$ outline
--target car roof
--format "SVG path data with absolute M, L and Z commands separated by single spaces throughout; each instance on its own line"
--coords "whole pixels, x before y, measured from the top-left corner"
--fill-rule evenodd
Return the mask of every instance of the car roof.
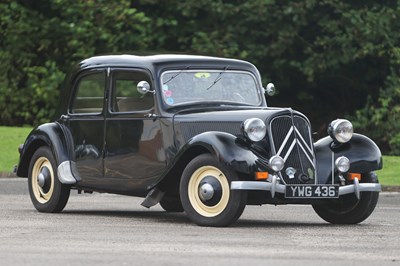
M 151 71 L 156 71 L 166 67 L 176 68 L 191 67 L 195 68 L 204 67 L 208 67 L 236 69 L 238 68 L 256 72 L 255 66 L 248 62 L 240 60 L 208 56 L 190 55 L 169 54 L 142 56 L 125 54 L 121 55 L 111 55 L 95 56 L 81 61 L 75 69 L 78 72 L 85 69 L 100 67 L 134 67 L 145 68 Z

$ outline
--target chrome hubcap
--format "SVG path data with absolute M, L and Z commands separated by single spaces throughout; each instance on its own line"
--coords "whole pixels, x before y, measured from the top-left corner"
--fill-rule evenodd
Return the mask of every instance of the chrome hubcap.
M 51 182 L 51 174 L 49 169 L 45 166 L 43 166 L 40 170 L 40 171 L 37 177 L 37 182 L 38 184 L 42 189 L 47 191 L 50 188 L 49 185 Z
M 45 178 L 43 174 L 41 173 L 40 173 L 37 178 L 38 185 L 43 188 L 43 187 L 45 183 Z
M 199 191 L 199 195 L 201 200 L 204 201 L 210 200 L 214 195 L 214 189 L 212 185 L 208 183 L 204 183 L 204 184 L 200 186 Z
M 222 187 L 221 183 L 218 179 L 218 178 L 212 175 L 208 175 L 203 178 L 199 184 L 198 189 L 198 196 L 201 202 L 207 206 L 213 206 L 217 204 L 221 201 L 222 195 Z

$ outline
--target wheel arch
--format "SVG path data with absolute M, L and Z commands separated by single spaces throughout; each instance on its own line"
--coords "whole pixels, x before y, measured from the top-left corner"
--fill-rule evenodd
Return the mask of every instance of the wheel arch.
M 167 189 L 171 189 L 172 186 L 177 188 L 183 171 L 188 163 L 196 157 L 202 154 L 207 153 L 211 154 L 220 162 L 239 174 L 251 174 L 258 169 L 257 156 L 246 147 L 241 145 L 236 141 L 237 137 L 231 134 L 223 132 L 216 132 L 212 131 L 199 134 L 191 139 L 183 146 L 175 157 L 175 159 L 168 170 L 152 188 L 156 186 L 163 190 Z
M 34 139 L 25 149 L 25 144 L 23 150 L 21 154 L 19 164 L 17 170 L 17 176 L 22 177 L 27 177 L 28 175 L 29 167 L 31 159 L 33 155 L 40 147 L 45 146 L 49 146 L 47 142 L 42 139 Z
M 63 184 L 73 184 L 78 180 L 74 170 L 73 155 L 73 144 L 72 137 L 68 129 L 58 123 L 49 123 L 41 125 L 33 130 L 28 136 L 22 148 L 20 155 L 20 159 L 17 170 L 17 176 L 22 177 L 27 177 L 31 160 L 32 157 L 36 150 L 43 146 L 49 147 L 55 159 L 57 165 L 58 177 Z
M 164 191 L 171 195 L 175 195 L 175 196 L 179 195 L 179 183 L 183 172 L 187 164 L 196 157 L 202 154 L 211 153 L 211 151 L 205 147 L 201 145 L 194 145 L 181 154 L 179 159 L 175 162 L 171 168 L 156 185 L 158 187 L 163 191 Z

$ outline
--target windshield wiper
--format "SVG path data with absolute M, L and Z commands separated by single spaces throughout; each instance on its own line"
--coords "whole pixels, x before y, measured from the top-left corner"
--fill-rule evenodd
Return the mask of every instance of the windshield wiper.
M 211 85 L 207 88 L 205 89 L 208 90 L 212 87 L 218 82 L 221 80 L 223 72 L 224 73 L 225 73 L 229 66 L 226 66 L 222 72 L 220 72 L 216 79 L 215 79 Z
M 183 69 L 182 69 L 176 74 L 163 83 L 163 85 L 166 84 L 175 78 L 179 75 L 185 70 L 187 70 L 192 66 L 188 66 L 186 67 Z

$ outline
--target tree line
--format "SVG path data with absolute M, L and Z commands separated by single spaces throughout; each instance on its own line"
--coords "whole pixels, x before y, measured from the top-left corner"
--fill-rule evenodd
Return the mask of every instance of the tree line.
M 2 0 L 0 7 L 0 124 L 13 126 L 36 125 L 50 120 L 58 102 L 60 84 L 73 65 L 85 58 L 98 54 L 127 53 L 135 54 L 175 52 L 237 58 L 250 61 L 258 67 L 265 83 L 273 81 L 278 89 L 278 95 L 267 99 L 269 105 L 291 107 L 305 113 L 320 136 L 325 134 L 327 123 L 338 117 L 345 117 L 352 121 L 357 132 L 366 134 L 375 140 L 386 154 L 400 154 L 400 30 L 400 13 L 399 0 L 363 1 L 325 0 L 229 0 L 167 0 L 88 0 L 84 1 L 66 0 Z

